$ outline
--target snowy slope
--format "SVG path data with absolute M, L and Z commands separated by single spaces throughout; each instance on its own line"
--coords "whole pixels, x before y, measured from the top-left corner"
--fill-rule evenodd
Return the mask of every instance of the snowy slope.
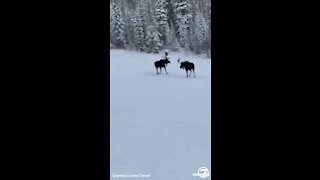
M 110 124 L 111 128 L 111 179 L 134 179 L 177 180 L 200 179 L 202 178 L 191 176 L 201 167 L 207 167 L 211 174 L 211 142 L 211 61 L 207 59 L 193 57 L 186 59 L 195 63 L 196 78 L 191 77 L 187 78 L 185 72 L 179 68 L 179 64 L 176 60 L 181 57 L 183 61 L 186 55 L 169 53 L 169 57 L 171 62 L 167 67 L 168 75 L 163 71 L 161 75 L 156 75 L 154 61 L 158 60 L 162 57 L 158 54 L 149 54 L 119 50 L 110 50 L 111 60 L 110 64 L 111 76 L 110 102 L 111 114 L 111 120 Z M 137 174 L 152 175 L 148 178 L 125 178 L 113 177 L 113 174 L 117 175 L 126 174 Z M 211 175 L 207 179 L 211 179 Z

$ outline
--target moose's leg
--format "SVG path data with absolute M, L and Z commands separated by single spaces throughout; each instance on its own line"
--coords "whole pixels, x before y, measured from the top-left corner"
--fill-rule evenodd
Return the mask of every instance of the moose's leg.
M 160 75 L 162 72 L 162 67 L 160 67 Z
M 164 67 L 164 68 L 166 72 L 167 75 L 168 73 L 166 69 L 166 67 Z
M 195 71 L 193 69 L 194 79 L 195 77 Z
M 186 69 L 186 77 L 188 77 L 188 71 Z
M 192 70 L 190 70 L 189 78 L 191 76 L 192 72 Z

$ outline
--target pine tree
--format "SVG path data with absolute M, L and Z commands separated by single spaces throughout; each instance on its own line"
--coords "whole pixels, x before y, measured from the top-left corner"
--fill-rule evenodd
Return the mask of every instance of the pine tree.
M 206 50 L 207 46 L 206 48 L 207 33 L 208 27 L 207 27 L 204 19 L 200 13 L 198 13 L 196 17 L 197 27 L 197 31 L 199 35 L 199 42 L 201 51 L 204 50 Z
M 208 15 L 209 13 L 208 17 L 209 15 L 208 22 L 209 30 L 208 34 L 208 38 L 207 42 L 208 46 L 207 53 L 208 56 L 206 57 L 211 58 L 211 2 L 210 4 L 209 12 Z
M 188 36 L 190 31 L 190 18 L 192 17 L 190 11 L 190 4 L 185 0 L 178 0 L 177 2 L 173 4 L 174 6 L 175 20 L 176 30 L 177 36 L 180 42 L 181 47 L 186 47 L 187 43 Z
M 195 18 L 197 13 L 199 12 L 199 7 L 198 2 L 200 1 L 190 1 L 191 11 L 192 17 L 190 19 L 190 35 L 188 36 L 189 38 L 188 50 L 192 52 L 195 52 L 196 54 L 200 53 L 199 42 L 198 37 L 197 26 Z
M 152 26 L 150 26 L 147 30 L 146 40 L 147 52 L 159 53 L 160 48 L 162 45 L 160 41 L 159 35 L 160 33 Z
M 119 9 L 117 5 L 113 3 L 111 7 L 110 26 L 110 39 L 112 44 L 117 48 L 124 48 L 125 46 L 126 41 L 124 40 L 126 39 L 125 34 L 125 24 L 124 24 L 120 9 Z
M 145 22 L 145 14 L 143 5 L 140 3 L 138 3 L 138 6 L 135 15 L 133 19 L 134 34 L 135 44 L 136 46 L 138 51 L 145 51 L 146 47 L 145 46 L 145 38 L 146 34 L 145 31 L 146 27 Z
M 168 45 L 169 31 L 170 31 L 168 19 L 168 4 L 167 0 L 157 0 L 155 7 L 155 18 L 159 33 L 161 34 L 160 38 L 163 45 L 166 46 Z

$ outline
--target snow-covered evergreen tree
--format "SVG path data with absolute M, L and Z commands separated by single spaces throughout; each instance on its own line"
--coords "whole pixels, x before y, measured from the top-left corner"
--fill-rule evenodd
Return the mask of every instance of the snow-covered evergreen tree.
M 159 26 L 167 25 L 168 21 L 168 12 L 167 8 L 168 4 L 167 0 L 157 0 L 155 7 L 156 20 L 157 20 Z
M 146 42 L 147 52 L 159 53 L 160 48 L 162 45 L 159 37 L 160 35 L 160 33 L 152 26 L 148 27 L 147 29 Z
M 187 41 L 190 31 L 190 18 L 192 17 L 190 9 L 190 4 L 185 0 L 177 0 L 177 2 L 173 4 L 174 6 L 174 12 L 176 17 L 175 18 L 176 32 L 180 42 L 181 47 L 185 48 L 188 42 Z
M 133 20 L 134 34 L 135 44 L 137 48 L 137 50 L 141 51 L 145 51 L 145 38 L 146 34 L 145 29 L 146 29 L 145 18 L 144 16 L 145 12 L 144 6 L 140 3 L 138 3 L 138 6 L 134 17 Z
M 169 44 L 168 40 L 170 32 L 168 14 L 168 4 L 167 0 L 157 0 L 155 7 L 155 18 L 159 33 L 161 34 L 160 38 L 163 45 L 166 46 Z
M 126 39 L 125 32 L 125 24 L 124 24 L 120 9 L 119 9 L 117 5 L 113 3 L 111 7 L 110 15 L 110 39 L 112 44 L 117 48 L 124 48 L 125 46 L 126 41 L 124 40 Z
M 206 42 L 208 38 L 208 32 L 207 34 L 208 30 L 208 26 L 207 26 L 204 18 L 199 12 L 196 16 L 196 20 L 197 28 L 196 32 L 198 33 L 198 38 L 201 51 L 206 49 L 207 48 L 206 45 L 207 45 Z

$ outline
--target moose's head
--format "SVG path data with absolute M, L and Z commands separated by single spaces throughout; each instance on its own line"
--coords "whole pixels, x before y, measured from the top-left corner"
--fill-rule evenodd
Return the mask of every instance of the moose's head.
M 183 69 L 185 68 L 186 64 L 186 62 L 181 62 L 180 64 L 180 68 Z

